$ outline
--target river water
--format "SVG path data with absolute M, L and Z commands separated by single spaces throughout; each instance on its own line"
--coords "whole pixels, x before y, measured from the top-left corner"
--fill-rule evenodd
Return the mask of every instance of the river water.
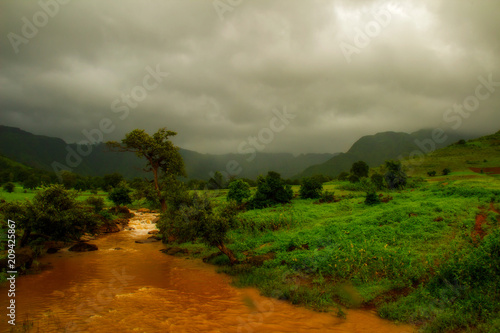
M 161 242 L 138 244 L 135 240 L 146 239 L 148 231 L 156 227 L 151 223 L 155 215 L 147 213 L 137 213 L 128 226 L 136 229 L 107 235 L 91 242 L 99 247 L 98 251 L 79 253 L 70 252 L 64 249 L 55 254 L 45 256 L 40 259 L 43 269 L 40 273 L 18 277 L 16 283 L 16 328 L 20 333 L 22 324 L 32 324 L 31 332 L 217 332 L 336 332 L 407 333 L 414 332 L 410 326 L 399 326 L 379 318 L 373 312 L 362 310 L 349 310 L 345 320 L 326 313 L 318 313 L 294 306 L 286 302 L 260 296 L 256 289 L 239 289 L 231 286 L 229 277 L 215 272 L 215 268 L 200 261 L 166 255 L 158 251 L 165 247 Z M 8 332 L 11 327 L 6 320 L 7 290 L 5 286 L 0 288 L 0 305 L 3 310 L 0 330 Z

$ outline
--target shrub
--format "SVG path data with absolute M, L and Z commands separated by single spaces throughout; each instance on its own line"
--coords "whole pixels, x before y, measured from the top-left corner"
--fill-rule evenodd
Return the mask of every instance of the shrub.
M 115 217 L 110 211 L 104 210 L 100 210 L 98 214 L 105 220 L 107 220 L 109 221 L 114 219 Z
M 86 199 L 86 203 L 94 208 L 94 212 L 97 213 L 101 212 L 105 205 L 104 199 L 102 197 L 98 197 L 92 196 Z
M 310 198 L 311 199 L 315 199 L 320 197 L 322 192 L 323 188 L 322 182 L 317 178 L 313 177 L 309 178 L 305 178 L 302 180 L 302 184 L 299 191 L 301 198 L 306 199 Z
M 384 181 L 384 177 L 381 175 L 377 173 L 376 173 L 371 176 L 371 182 L 374 187 L 378 190 L 380 190 L 384 188 L 385 186 Z
M 329 203 L 334 201 L 335 197 L 334 196 L 334 192 L 331 192 L 327 190 L 323 192 L 320 197 L 320 202 L 325 202 Z
M 380 200 L 378 196 L 375 192 L 368 192 L 366 196 L 365 203 L 366 205 L 370 205 L 379 204 L 380 202 Z
M 216 171 L 213 176 L 207 183 L 207 187 L 210 189 L 224 189 L 228 188 L 228 183 L 227 181 L 220 171 Z
M 402 167 L 401 162 L 397 161 L 386 161 L 385 165 L 387 170 L 388 170 L 384 176 L 387 185 L 389 189 L 402 189 L 406 186 L 407 180 L 407 176 Z
M 348 173 L 344 171 L 345 172 L 341 172 L 338 176 L 337 179 L 341 181 L 343 181 L 348 180 L 349 174 L 350 173 Z
M 229 201 L 234 200 L 238 204 L 240 204 L 245 200 L 249 198 L 251 194 L 250 191 L 250 185 L 246 182 L 240 179 L 239 179 L 232 181 L 229 185 L 229 190 L 227 196 L 227 200 Z
M 130 189 L 124 186 L 120 186 L 115 188 L 109 193 L 108 198 L 117 206 L 131 204 L 132 202 L 131 198 L 129 194 L 131 191 Z
M 261 176 L 258 179 L 257 191 L 254 196 L 249 203 L 250 208 L 255 209 L 263 208 L 277 204 L 284 203 L 289 203 L 293 197 L 293 192 L 290 185 L 286 185 L 280 174 L 272 171 L 270 171 L 265 178 Z
M 369 167 L 367 163 L 363 161 L 354 162 L 350 170 L 351 174 L 355 175 L 360 178 L 363 177 L 368 177 L 369 169 Z
M 213 202 L 205 195 L 198 195 L 195 191 L 192 195 L 186 191 L 182 191 L 174 198 L 170 198 L 167 212 L 161 216 L 158 226 L 161 233 L 167 237 L 169 236 L 179 242 L 186 242 L 198 239 L 202 240 L 207 245 L 217 247 L 223 254 L 227 255 L 231 263 L 238 262 L 232 251 L 227 248 L 225 244 L 228 240 L 227 236 L 227 232 L 236 226 L 235 218 L 236 214 L 236 208 L 234 204 L 222 205 L 218 207 L 214 207 Z
M 323 184 L 324 183 L 329 181 L 332 180 L 329 176 L 321 174 L 317 174 L 311 177 L 311 178 L 316 180 Z M 299 184 L 292 184 L 295 185 L 300 185 L 300 181 Z
M 436 171 L 432 170 L 434 171 L 431 171 L 427 172 L 428 176 L 433 177 L 436 175 Z
M 32 175 L 23 181 L 23 185 L 22 183 L 24 189 L 29 189 L 33 190 L 37 188 L 40 184 L 39 180 L 33 175 Z
M 366 185 L 367 184 L 363 182 L 351 183 L 346 182 L 341 184 L 338 187 L 338 189 L 349 191 L 367 191 Z
M 7 192 L 10 193 L 14 192 L 15 186 L 12 182 L 8 182 L 3 185 L 3 189 Z
M 103 175 L 103 189 L 106 189 L 118 187 L 121 182 L 124 181 L 124 177 L 119 173 L 115 172 L 115 173 Z
M 31 201 L 7 203 L 2 204 L 0 209 L 7 218 L 15 220 L 23 233 L 21 241 L 21 246 L 26 245 L 32 232 L 35 232 L 46 236 L 54 240 L 75 240 L 87 232 L 95 234 L 99 221 L 95 214 L 90 213 L 86 207 L 76 200 L 76 193 L 67 190 L 61 185 L 53 185 L 39 191 Z
M 360 179 L 357 175 L 351 174 L 348 178 L 349 182 L 352 183 L 357 183 L 361 180 Z
M 451 170 L 447 168 L 445 168 L 444 170 L 443 168 L 442 174 L 446 176 L 447 175 L 452 172 L 451 171 Z
M 426 181 L 424 178 L 420 177 L 415 177 L 413 178 L 409 178 L 409 180 L 407 183 L 407 188 L 414 189 L 422 187 L 426 182 Z

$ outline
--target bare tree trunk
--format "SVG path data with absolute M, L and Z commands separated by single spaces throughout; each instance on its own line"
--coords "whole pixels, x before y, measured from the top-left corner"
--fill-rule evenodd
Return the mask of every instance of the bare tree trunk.
M 162 195 L 161 194 L 161 190 L 159 185 L 158 176 L 158 168 L 153 166 L 152 165 L 152 169 L 154 177 L 154 181 L 155 189 L 156 189 L 160 204 L 161 204 L 161 210 L 162 212 L 166 212 L 167 208 L 166 202 Z
M 239 263 L 239 262 L 232 251 L 226 247 L 224 243 L 220 242 L 222 243 L 220 243 L 216 245 L 219 250 L 229 258 L 231 266 L 232 265 Z

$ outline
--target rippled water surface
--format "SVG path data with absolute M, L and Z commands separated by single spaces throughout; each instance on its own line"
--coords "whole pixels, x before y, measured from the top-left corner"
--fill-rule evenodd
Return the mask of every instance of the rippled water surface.
M 260 296 L 257 290 L 249 289 L 238 289 L 231 286 L 229 277 L 215 272 L 214 268 L 199 261 L 168 256 L 158 251 L 165 246 L 158 243 L 137 244 L 134 240 L 147 238 L 147 232 L 155 226 L 151 224 L 154 214 L 138 214 L 129 223 L 135 230 L 110 234 L 92 242 L 100 248 L 97 252 L 75 253 L 64 250 L 52 255 L 47 255 L 39 260 L 46 268 L 39 274 L 19 277 L 17 281 L 16 304 L 18 329 L 26 319 L 33 322 L 33 332 L 352 332 L 393 333 L 412 332 L 411 327 L 395 325 L 379 318 L 370 311 L 350 310 L 347 314 L 347 319 L 340 319 L 328 313 L 318 313 L 294 306 L 286 302 Z M 4 286 L 0 291 L 5 296 L 0 298 L 1 309 L 7 306 L 7 290 Z M 3 331 L 9 331 L 9 326 L 3 318 L 0 327 Z

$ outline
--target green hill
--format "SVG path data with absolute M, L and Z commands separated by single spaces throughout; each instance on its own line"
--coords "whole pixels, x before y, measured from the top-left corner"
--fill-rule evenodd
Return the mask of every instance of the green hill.
M 31 168 L 23 164 L 12 160 L 4 156 L 0 155 L 0 169 L 3 171 L 7 169 L 17 169 L 29 171 Z
M 427 172 L 435 170 L 438 175 L 441 174 L 443 169 L 447 168 L 455 173 L 460 172 L 466 174 L 481 173 L 482 169 L 484 174 L 494 174 L 499 172 L 496 169 L 500 168 L 500 130 L 494 134 L 452 144 L 444 148 L 435 151 L 422 157 L 417 157 L 403 161 L 408 171 L 407 173 L 412 176 L 427 176 Z
M 1 155 L 0 156 L 0 184 L 10 181 L 20 182 L 23 181 L 31 175 L 32 175 L 39 179 L 50 182 L 51 181 L 56 181 L 56 177 L 49 172 L 39 169 L 30 167 Z
M 409 156 L 411 152 L 421 150 L 418 144 L 432 137 L 432 130 L 421 130 L 410 134 L 401 132 L 384 132 L 373 135 L 365 136 L 356 141 L 346 153 L 342 153 L 321 164 L 311 166 L 295 176 L 293 178 L 301 178 L 321 174 L 335 177 L 340 173 L 344 171 L 348 172 L 354 162 L 361 160 L 365 161 L 370 167 L 376 167 L 388 160 L 393 159 L 401 159 Z M 455 133 L 447 133 L 447 140 L 441 144 L 436 144 L 436 148 L 441 148 L 466 137 L 464 135 Z

